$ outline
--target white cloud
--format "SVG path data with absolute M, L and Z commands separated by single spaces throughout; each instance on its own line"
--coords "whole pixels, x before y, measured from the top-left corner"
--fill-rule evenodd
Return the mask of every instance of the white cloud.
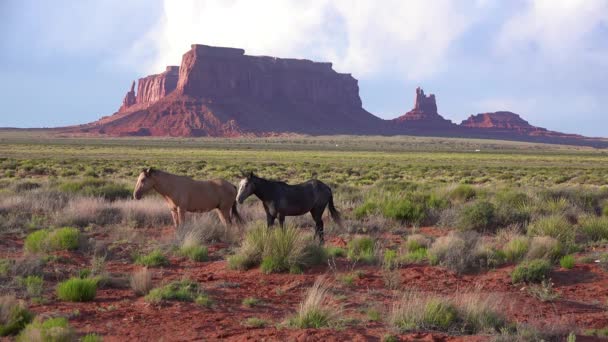
M 594 34 L 600 25 L 608 25 L 608 1 L 604 0 L 531 0 L 526 2 L 523 10 L 505 21 L 498 35 L 497 50 L 501 53 L 520 53 L 527 50 L 538 53 L 547 62 L 566 62 L 570 59 L 579 60 L 586 57 L 595 59 L 598 54 Z
M 447 0 L 426 1 L 420 0 L 403 1 L 399 0 L 375 1 L 330 0 L 288 1 L 275 0 L 257 1 L 239 0 L 175 1 L 165 0 L 164 5 L 164 18 L 137 45 L 141 47 L 152 47 L 159 52 L 152 64 L 154 69 L 146 72 L 157 72 L 170 64 L 179 64 L 182 55 L 194 43 L 245 48 L 247 54 L 262 54 L 283 57 L 307 58 L 334 62 L 335 68 L 340 71 L 353 73 L 357 77 L 366 77 L 384 73 L 400 73 L 400 79 L 419 79 L 429 77 L 442 70 L 450 47 L 475 21 L 477 9 L 486 6 L 487 1 L 470 1 L 466 3 Z

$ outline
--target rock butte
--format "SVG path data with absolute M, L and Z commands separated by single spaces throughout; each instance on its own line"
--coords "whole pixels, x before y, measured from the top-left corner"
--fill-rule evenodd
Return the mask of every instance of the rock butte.
M 308 60 L 246 55 L 243 49 L 194 45 L 183 55 L 181 66 L 168 66 L 164 72 L 138 79 L 136 93 L 134 81 L 116 113 L 89 124 L 65 128 L 70 132 L 119 136 L 210 136 L 223 137 L 301 134 L 321 135 L 342 134 L 415 135 L 487 138 L 584 145 L 607 147 L 608 141 L 551 131 L 531 125 L 517 114 L 505 111 L 472 115 L 458 126 L 438 114 L 435 94 L 426 95 L 420 87 L 416 89 L 414 108 L 403 115 L 392 120 L 383 120 L 366 111 L 362 106 L 357 80 L 350 75 L 334 71 L 331 63 L 321 63 Z

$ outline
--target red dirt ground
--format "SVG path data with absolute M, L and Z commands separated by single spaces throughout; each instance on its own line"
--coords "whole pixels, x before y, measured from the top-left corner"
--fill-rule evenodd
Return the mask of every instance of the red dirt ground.
M 341 317 L 357 320 L 340 329 L 295 329 L 278 326 L 296 311 L 305 291 L 319 276 L 327 274 L 330 279 L 353 270 L 353 266 L 348 260 L 339 257 L 333 266 L 320 266 L 307 270 L 302 274 L 263 274 L 257 269 L 242 272 L 229 270 L 226 263 L 227 244 L 210 245 L 210 262 L 195 262 L 182 258 L 170 258 L 171 266 L 153 269 L 153 281 L 155 285 L 186 278 L 199 282 L 214 302 L 210 309 L 191 303 L 175 302 L 153 305 L 134 295 L 128 286 L 124 288 L 100 289 L 94 301 L 86 303 L 59 302 L 54 295 L 55 284 L 82 269 L 90 267 L 89 257 L 79 252 L 56 253 L 61 258 L 46 265 L 45 296 L 48 300 L 43 304 L 30 303 L 30 309 L 40 315 L 63 315 L 69 317 L 70 323 L 80 334 L 93 333 L 103 336 L 104 341 L 146 340 L 151 341 L 188 341 L 225 339 L 232 341 L 349 341 L 380 340 L 384 335 L 394 334 L 404 341 L 487 341 L 490 336 L 452 336 L 435 332 L 397 334 L 384 323 L 369 321 L 364 309 L 372 307 L 380 310 L 385 317 L 401 291 L 391 291 L 385 286 L 381 269 L 377 266 L 356 265 L 354 269 L 362 274 L 351 287 L 337 280 L 332 291 L 335 303 L 341 308 Z M 458 275 L 442 267 L 423 265 L 406 265 L 399 269 L 401 289 L 412 289 L 452 296 L 456 293 L 473 292 L 481 296 L 493 295 L 509 319 L 514 322 L 528 323 L 539 328 L 562 328 L 566 331 L 608 327 L 608 273 L 596 264 L 577 264 L 572 270 L 555 268 L 551 275 L 554 287 L 560 298 L 552 302 L 542 302 L 530 295 L 523 286 L 512 286 L 510 278 L 511 265 L 473 275 Z M 125 278 L 140 267 L 130 263 L 127 249 L 115 251 L 106 263 L 106 272 Z M 22 258 L 22 239 L 15 235 L 0 241 L 0 257 Z M 139 230 L 149 238 L 169 241 L 173 234 L 172 229 L 154 230 Z M 242 324 L 249 317 L 262 318 L 270 323 L 266 328 L 251 328 Z M 261 304 L 250 308 L 242 306 L 242 300 L 248 297 L 261 298 Z M 328 245 L 344 246 L 345 242 L 341 237 L 328 237 Z M 419 232 L 436 237 L 441 229 L 423 228 Z M 108 234 L 95 234 L 95 239 L 109 239 Z M 591 341 L 595 338 L 579 336 L 577 341 Z

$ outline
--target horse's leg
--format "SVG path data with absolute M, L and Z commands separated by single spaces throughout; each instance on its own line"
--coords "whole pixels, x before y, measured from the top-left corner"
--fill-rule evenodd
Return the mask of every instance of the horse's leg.
M 284 214 L 278 214 L 278 219 L 281 229 L 283 229 L 284 228 L 285 216 Z
M 177 230 L 178 226 L 178 218 L 177 209 L 171 209 L 171 213 L 174 225 L 174 226 Z
M 325 244 L 324 243 L 324 224 L 322 218 L 323 212 L 325 208 L 323 207 L 321 208 L 314 208 L 311 210 L 311 214 L 315 223 L 315 237 L 318 237 L 321 245 Z
M 227 226 L 232 223 L 231 222 L 230 214 L 229 209 L 219 209 L 219 208 L 215 210 L 217 210 L 218 216 L 221 222 L 226 226 Z
M 266 212 L 267 222 L 267 227 L 269 228 L 273 226 L 274 225 L 275 217 L 270 214 L 271 213 Z
M 184 224 L 185 220 L 185 215 L 186 213 L 184 209 L 178 207 L 177 210 L 178 225 L 180 226 Z

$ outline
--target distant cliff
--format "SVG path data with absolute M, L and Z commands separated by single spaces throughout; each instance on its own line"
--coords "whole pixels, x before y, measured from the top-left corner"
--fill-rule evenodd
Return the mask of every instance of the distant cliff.
M 146 136 L 214 136 L 223 137 L 298 134 L 324 135 L 341 134 L 417 135 L 486 138 L 586 145 L 606 147 L 606 141 L 551 131 L 531 125 L 517 114 L 506 111 L 473 115 L 458 126 L 438 113 L 437 99 L 434 94 L 426 95 L 421 87 L 416 89 L 413 109 L 392 120 L 383 120 L 369 113 L 362 107 L 357 80 L 350 75 L 334 71 L 331 63 L 321 63 L 308 60 L 246 55 L 243 49 L 193 45 L 183 56 L 180 66 L 168 66 L 164 72 L 141 78 L 132 84 L 117 112 L 91 123 L 65 129 L 73 133 Z

